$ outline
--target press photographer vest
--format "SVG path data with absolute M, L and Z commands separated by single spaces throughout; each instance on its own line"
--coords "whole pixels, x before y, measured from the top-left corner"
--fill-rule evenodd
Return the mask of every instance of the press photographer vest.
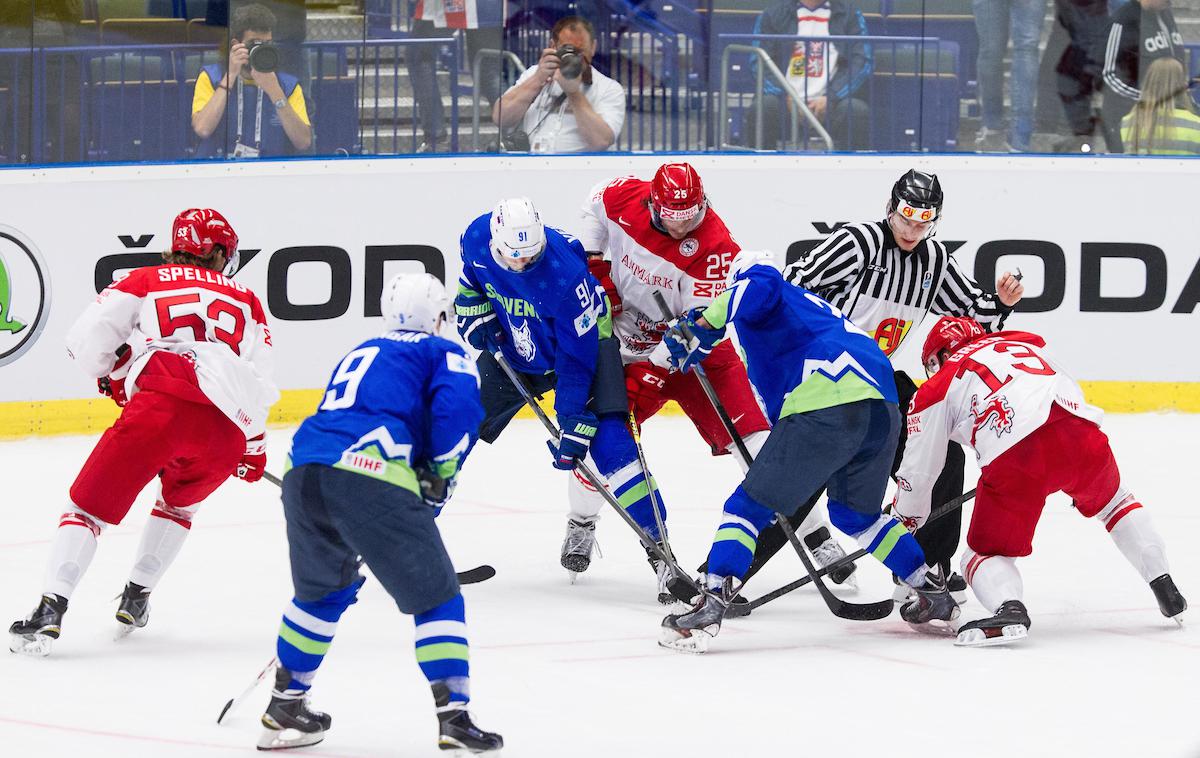
M 280 114 L 259 87 L 248 84 L 242 88 L 242 143 L 250 147 L 255 147 L 255 126 L 258 104 L 262 104 L 260 157 L 288 156 L 297 154 L 282 125 Z M 202 158 L 225 157 L 232 154 L 237 139 L 238 89 L 236 83 L 230 86 L 223 120 L 210 136 L 199 143 L 196 156 Z M 284 72 L 275 72 L 286 99 L 290 99 L 299 83 L 297 78 Z M 204 66 L 202 71 L 207 74 L 214 87 L 218 87 L 225 73 L 224 67 L 219 64 Z

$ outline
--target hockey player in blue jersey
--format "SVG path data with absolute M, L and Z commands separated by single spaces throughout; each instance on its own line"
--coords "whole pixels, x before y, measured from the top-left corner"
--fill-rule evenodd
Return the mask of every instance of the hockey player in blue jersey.
M 415 616 L 417 662 L 431 685 L 440 731 L 440 748 L 482 753 L 501 749 L 503 738 L 475 727 L 466 708 L 469 700 L 468 647 L 464 603 L 453 567 L 434 520 L 453 492 L 458 471 L 473 445 L 482 414 L 475 366 L 459 345 L 435 335 L 449 308 L 447 289 L 429 274 L 400 274 L 389 281 L 380 300 L 386 331 L 349 352 L 335 368 L 318 411 L 303 423 L 293 438 L 288 470 L 283 479 L 283 500 L 295 597 L 284 612 L 277 644 L 278 667 L 271 701 L 262 717 L 264 729 L 258 749 L 290 748 L 321 742 L 332 721 L 328 715 L 310 710 L 305 698 L 345 610 L 354 602 L 365 579 L 358 570 L 363 561 L 404 613 Z
M 708 307 L 691 311 L 680 321 L 691 332 L 689 340 L 677 324 L 665 337 L 676 367 L 687 371 L 704 358 L 733 324 L 747 361 L 749 378 L 763 400 L 773 430 L 739 486 L 727 500 L 709 555 L 705 589 L 690 611 L 664 618 L 660 645 L 700 653 L 718 631 L 728 605 L 753 559 L 758 533 L 779 515 L 790 516 L 819 488 L 828 488 L 830 522 L 855 540 L 916 591 L 916 598 L 901 607 L 901 616 L 912 624 L 954 620 L 959 610 L 937 575 L 929 573 L 919 543 L 896 518 L 880 513 L 898 437 L 900 418 L 891 364 L 873 340 L 828 303 L 807 290 L 786 283 L 766 253 L 742 251 L 731 266 L 729 288 Z
M 462 275 L 455 303 L 459 333 L 480 352 L 478 363 L 485 416 L 479 438 L 491 444 L 525 403 L 492 354 L 499 351 L 536 395 L 555 389 L 555 410 L 562 436 L 551 448 L 554 467 L 570 471 L 589 453 L 616 499 L 652 540 L 662 543 L 652 507 L 652 488 L 660 506 L 663 501 L 641 468 L 627 423 L 628 405 L 619 348 L 612 335 L 611 316 L 603 288 L 588 272 L 585 253 L 579 240 L 544 224 L 528 198 L 503 199 L 492 212 L 476 217 L 461 237 Z M 666 587 L 671 571 L 647 551 L 648 558 L 657 575 L 660 603 L 674 602 Z

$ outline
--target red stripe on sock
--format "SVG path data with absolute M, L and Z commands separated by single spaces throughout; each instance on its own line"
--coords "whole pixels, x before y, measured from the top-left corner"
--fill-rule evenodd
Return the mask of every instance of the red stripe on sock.
M 74 513 L 64 513 L 60 518 L 60 522 L 59 527 L 70 526 L 77 526 L 85 528 L 92 532 L 93 536 L 99 537 L 100 532 L 100 528 L 96 525 L 78 514 Z
M 191 526 L 191 522 L 162 510 L 156 508 L 151 511 L 151 516 L 166 519 L 172 521 L 189 530 Z
M 981 564 L 989 558 L 994 557 L 990 555 L 982 556 L 977 554 L 968 564 L 965 577 L 968 584 L 971 584 L 976 573 Z
M 1122 519 L 1131 512 L 1142 507 L 1140 503 L 1135 501 L 1135 502 L 1127 506 L 1112 516 L 1106 523 L 1106 528 L 1108 532 L 1111 532 L 1117 524 Z

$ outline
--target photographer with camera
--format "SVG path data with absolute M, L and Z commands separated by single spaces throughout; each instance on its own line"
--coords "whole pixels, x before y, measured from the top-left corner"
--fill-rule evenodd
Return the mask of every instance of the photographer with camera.
M 591 23 L 582 17 L 570 16 L 557 21 L 551 32 L 551 45 L 544 49 L 537 66 L 527 69 L 514 85 L 507 90 L 493 108 L 493 119 L 500 126 L 506 150 L 539 153 L 576 153 L 608 150 L 615 144 L 625 118 L 626 95 L 622 86 L 593 67 L 592 60 L 596 50 L 595 34 Z
M 273 43 L 274 14 L 261 4 L 254 3 L 239 8 L 230 15 L 228 65 L 215 64 L 203 67 L 196 81 L 192 107 L 192 128 L 201 141 L 198 153 L 201 157 L 222 156 L 233 158 L 251 158 L 297 154 L 308 150 L 312 144 L 312 131 L 303 90 L 295 76 L 278 70 L 282 54 Z

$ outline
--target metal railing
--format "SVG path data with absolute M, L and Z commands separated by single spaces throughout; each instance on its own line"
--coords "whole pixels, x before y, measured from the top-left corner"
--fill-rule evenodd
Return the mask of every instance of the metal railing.
M 482 62 L 487 58 L 495 58 L 501 61 L 501 66 L 505 62 L 510 63 L 516 71 L 518 77 L 525 72 L 526 67 L 512 51 L 489 49 L 484 48 L 477 51 L 472 62 L 472 81 L 473 85 L 472 102 L 472 151 L 479 152 L 481 121 L 480 109 L 481 91 L 479 84 L 481 78 Z M 500 144 L 503 145 L 502 134 Z
M 719 98 L 720 117 L 718 127 L 718 143 L 722 149 L 739 148 L 727 141 L 728 125 L 728 85 L 729 59 L 732 53 L 747 53 L 755 56 L 760 64 L 756 69 L 755 107 L 756 111 L 755 134 L 755 149 L 762 149 L 763 125 L 764 71 L 770 74 L 787 96 L 791 136 L 790 144 L 795 145 L 799 142 L 798 114 L 805 118 L 825 144 L 827 150 L 833 151 L 833 139 L 809 108 L 804 100 L 762 48 L 744 44 L 728 44 L 722 52 Z

